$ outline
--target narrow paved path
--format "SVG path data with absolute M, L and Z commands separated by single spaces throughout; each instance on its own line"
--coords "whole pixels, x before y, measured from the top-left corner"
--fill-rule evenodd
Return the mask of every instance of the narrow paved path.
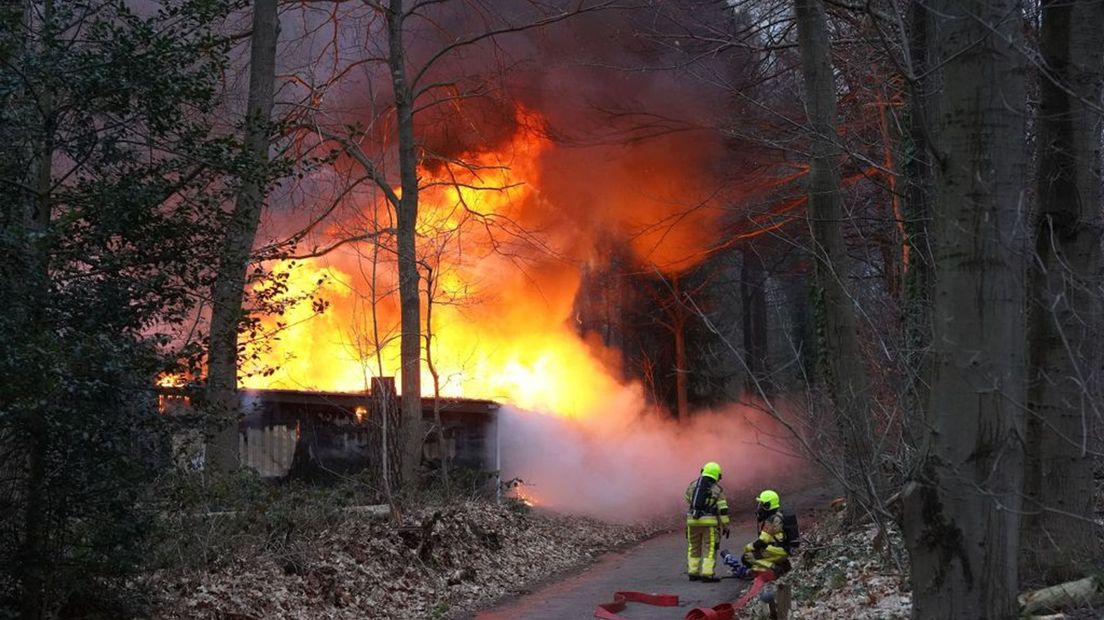
M 663 608 L 631 603 L 621 615 L 632 620 L 680 620 L 690 608 L 709 607 L 721 602 L 734 600 L 747 588 L 749 582 L 724 577 L 719 583 L 691 582 L 687 580 L 685 561 L 686 545 L 685 536 L 680 530 L 656 537 L 626 551 L 607 555 L 575 574 L 473 616 L 477 620 L 581 620 L 593 617 L 596 604 L 612 601 L 614 591 L 631 590 L 679 595 L 680 606 Z M 721 540 L 721 548 L 737 549 L 752 538 L 755 532 L 753 517 L 746 514 L 735 517 L 730 538 Z M 829 489 L 813 489 L 796 494 L 789 503 L 783 495 L 783 501 L 794 507 L 799 514 L 812 506 L 826 506 L 832 495 Z M 717 575 L 727 575 L 729 571 L 722 564 Z
M 681 619 L 689 608 L 709 606 L 738 597 L 747 582 L 726 578 L 717 583 L 688 582 L 685 565 L 686 539 L 680 531 L 654 538 L 625 552 L 608 555 L 580 572 L 499 607 L 476 615 L 476 620 L 568 620 L 592 618 L 597 604 L 612 601 L 614 591 L 629 590 L 679 595 L 679 608 L 663 608 L 631 603 L 622 616 L 636 620 Z M 722 548 L 741 546 L 737 541 L 749 541 L 754 530 L 754 523 L 745 518 L 732 531 L 730 540 L 722 540 Z M 729 572 L 725 569 L 717 572 L 722 575 Z

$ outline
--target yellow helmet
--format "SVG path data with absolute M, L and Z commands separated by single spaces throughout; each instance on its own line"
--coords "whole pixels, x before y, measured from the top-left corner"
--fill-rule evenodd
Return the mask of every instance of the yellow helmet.
M 768 510 L 778 509 L 780 505 L 780 498 L 777 492 L 770 490 L 763 490 L 756 498 L 760 505 L 764 506 Z
M 708 477 L 718 481 L 721 479 L 722 475 L 721 466 L 717 463 L 712 461 L 707 463 L 702 467 L 701 472 L 702 476 Z

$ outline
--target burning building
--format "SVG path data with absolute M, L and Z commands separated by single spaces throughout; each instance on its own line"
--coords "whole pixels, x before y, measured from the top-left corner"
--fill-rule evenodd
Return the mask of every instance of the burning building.
M 384 457 L 383 416 L 387 415 L 391 430 L 398 426 L 398 404 L 393 379 L 374 380 L 372 391 L 362 393 L 272 389 L 247 389 L 240 392 L 243 415 L 238 430 L 240 464 L 264 478 L 277 479 L 287 478 L 324 480 L 336 475 L 350 475 L 366 470 L 378 471 Z M 447 458 L 453 467 L 488 473 L 498 471 L 497 403 L 486 400 L 444 397 L 423 399 L 423 418 L 428 426 L 435 423 L 435 411 L 439 411 L 445 444 L 439 446 L 434 432 L 423 447 L 423 461 L 431 467 L 442 458 Z M 187 422 L 202 402 L 202 391 L 162 386 L 159 396 L 162 413 L 186 422 L 174 438 L 175 459 L 184 468 L 202 468 L 205 464 L 205 444 Z
M 738 318 L 753 296 L 779 295 L 780 285 L 752 272 L 733 240 L 752 236 L 740 224 L 777 232 L 793 215 L 774 212 L 764 195 L 795 178 L 791 167 L 776 175 L 778 162 L 732 130 L 755 122 L 736 93 L 757 78 L 749 51 L 735 48 L 704 54 L 701 39 L 652 32 L 616 11 L 604 11 L 465 48 L 462 54 L 435 56 L 434 50 L 486 22 L 462 12 L 437 16 L 424 36 L 406 38 L 410 66 L 435 60 L 423 75 L 426 84 L 448 84 L 448 94 L 426 90 L 414 123 L 418 182 L 416 237 L 423 353 L 421 382 L 426 411 L 436 402 L 451 402 L 456 454 L 488 445 L 489 401 L 570 421 L 628 419 L 610 413 L 622 400 L 639 412 L 638 395 L 660 417 L 733 402 L 748 382 L 736 347 L 762 344 L 745 334 L 760 330 L 764 310 L 742 323 Z M 317 453 L 367 454 L 365 446 L 378 445 L 355 420 L 378 416 L 364 398 L 372 376 L 401 374 L 395 194 L 399 184 L 394 104 L 385 67 L 368 63 L 351 76 L 300 94 L 313 105 L 296 146 L 323 161 L 272 194 L 257 242 L 269 249 L 263 271 L 277 277 L 251 291 L 276 311 L 250 324 L 241 374 L 246 410 L 263 421 L 242 430 L 242 454 L 264 472 L 293 471 L 304 444 Z M 736 27 L 726 3 L 693 3 L 682 17 L 708 29 Z M 363 37 L 362 22 L 334 18 L 335 44 Z M 288 53 L 283 62 L 310 62 L 313 73 L 353 74 Z M 325 433 L 303 427 L 303 419 L 327 420 Z M 528 3 L 498 3 L 506 13 Z M 692 64 L 701 72 L 671 69 Z
M 607 395 L 642 377 L 638 353 L 624 348 L 654 342 L 625 332 L 656 329 L 623 319 L 635 313 L 627 304 L 649 305 L 652 301 L 624 291 L 649 274 L 666 277 L 698 268 L 727 233 L 730 221 L 745 216 L 733 205 L 763 188 L 747 181 L 759 169 L 741 165 L 752 158 L 748 147 L 723 129 L 739 111 L 733 92 L 754 75 L 736 75 L 750 66 L 746 51 L 731 49 L 709 56 L 690 32 L 673 47 L 667 33 L 648 33 L 649 18 L 605 10 L 463 49 L 463 53 L 437 57 L 434 50 L 471 29 L 487 28 L 479 16 L 441 6 L 429 31 L 409 39 L 408 59 L 411 65 L 430 84 L 449 84 L 456 92 L 438 102 L 428 90 L 414 122 L 419 163 L 418 246 L 423 321 L 436 369 L 422 368 L 423 394 L 483 398 L 569 417 L 591 415 Z M 355 155 L 320 131 L 299 135 L 303 149 L 337 149 L 331 165 L 319 167 L 275 197 L 261 231 L 262 242 L 295 237 L 297 247 L 269 266 L 285 278 L 276 305 L 284 312 L 261 321 L 260 331 L 279 337 L 254 339 L 242 385 L 252 389 L 363 391 L 367 366 L 373 375 L 399 374 L 399 318 L 393 208 L 386 194 L 397 186 L 396 138 L 388 72 L 372 68 L 307 95 L 322 102 L 308 125 L 330 128 L 330 134 L 346 131 L 359 150 Z M 684 19 L 712 28 L 735 28 L 733 11 L 701 3 L 662 18 L 673 25 Z M 655 372 L 660 381 L 686 373 L 679 362 L 661 362 Z M 512 3 L 490 3 L 504 20 L 525 9 Z M 691 60 L 714 77 L 669 69 Z M 365 159 L 371 160 L 382 181 L 363 183 Z M 292 303 L 309 297 L 319 303 Z

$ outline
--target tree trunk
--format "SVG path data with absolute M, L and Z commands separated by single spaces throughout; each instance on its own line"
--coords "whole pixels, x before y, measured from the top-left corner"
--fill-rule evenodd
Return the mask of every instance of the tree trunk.
M 933 160 L 937 160 L 934 208 L 936 285 L 934 291 L 929 447 L 916 479 L 904 495 L 904 523 L 910 554 L 915 618 L 1007 618 L 1016 617 L 1017 565 L 1023 468 L 1022 445 L 1024 388 L 1023 259 L 1025 92 L 1020 5 L 1014 0 L 936 0 L 927 5 L 940 18 L 934 60 L 942 63 L 943 76 Z
M 782 341 L 776 345 L 788 357 L 792 357 L 794 363 L 786 363 L 790 368 L 784 371 L 780 370 L 775 374 L 779 377 L 780 389 L 793 390 L 808 384 L 806 379 L 814 374 L 818 355 L 811 310 L 813 297 L 810 279 L 803 266 L 803 260 L 800 252 L 794 252 L 786 260 L 784 267 L 786 275 L 779 279 L 783 293 L 784 305 L 771 313 L 783 328 Z
M 398 468 L 393 466 L 401 463 L 401 450 L 397 449 L 392 421 L 394 414 L 399 408 L 394 388 L 394 381 L 385 379 L 382 354 L 383 346 L 379 330 L 378 301 L 378 275 L 380 244 L 378 240 L 373 244 L 370 293 L 372 337 L 375 349 L 376 377 L 372 380 L 370 393 L 377 401 L 376 410 L 380 412 L 380 440 L 377 444 L 380 449 L 380 474 L 384 498 L 389 507 L 392 520 L 397 524 L 402 524 L 401 514 L 394 498 L 394 486 L 392 482 Z
M 52 446 L 47 408 L 41 407 L 31 413 L 27 428 L 26 443 L 27 447 L 26 498 L 21 556 L 22 562 L 21 617 L 33 620 L 44 617 L 46 610 L 45 590 L 50 569 L 49 548 L 49 479 L 47 464 Z M 49 293 L 49 257 L 40 240 L 48 234 L 51 223 L 54 154 L 56 125 L 55 94 L 47 84 L 38 94 L 42 118 L 42 138 L 38 152 L 33 154 L 30 172 L 36 195 L 27 197 L 23 225 L 26 234 L 29 273 L 24 275 L 36 297 L 27 301 L 29 308 L 28 323 L 37 334 L 52 329 L 46 322 L 46 300 Z M 40 27 L 47 37 L 57 29 L 54 0 L 47 0 L 43 3 Z M 50 52 L 57 42 L 48 38 L 41 43 Z M 29 25 L 33 18 L 28 14 L 24 21 Z
M 671 306 L 670 318 L 674 341 L 677 419 L 681 422 L 687 421 L 689 417 L 688 390 L 688 361 L 686 353 L 686 336 L 687 310 L 682 300 L 682 294 L 680 286 L 680 276 L 674 275 L 671 280 L 673 302 Z
M 928 395 L 927 386 L 928 349 L 931 339 L 932 270 L 933 265 L 928 228 L 931 222 L 932 176 L 930 145 L 932 87 L 938 79 L 930 74 L 929 56 L 932 18 L 923 1 L 915 0 L 910 5 L 909 53 L 910 91 L 908 139 L 911 145 L 903 171 L 907 180 L 904 195 L 904 225 L 908 259 L 904 273 L 904 297 L 903 302 L 906 355 L 905 364 L 906 379 L 905 394 L 906 420 L 905 427 L 910 440 L 917 442 L 922 440 L 926 426 L 924 415 Z
M 400 177 L 402 193 L 397 206 L 397 246 L 401 319 L 401 397 L 403 458 L 401 479 L 404 485 L 411 488 L 417 484 L 416 473 L 420 463 L 422 442 L 421 365 L 421 336 L 419 278 L 416 249 L 416 229 L 419 201 L 419 189 L 417 172 L 418 158 L 415 139 L 413 93 L 407 79 L 405 52 L 403 45 L 404 11 L 402 0 L 390 0 L 387 18 L 389 41 L 389 63 L 396 109 Z
M 1039 212 L 1034 231 L 1036 256 L 1029 273 L 1030 286 L 1028 416 L 1026 426 L 1025 518 L 1022 533 L 1024 568 L 1049 580 L 1066 580 L 1082 574 L 1087 561 L 1099 557 L 1093 502 L 1093 431 L 1098 414 L 1094 408 L 1101 318 L 1099 245 L 1101 234 L 1100 149 L 1101 115 L 1084 103 L 1100 104 L 1104 74 L 1104 7 L 1100 2 L 1044 0 L 1040 47 L 1046 71 L 1041 79 L 1039 117 Z
M 441 416 L 441 406 L 440 377 L 432 353 L 433 329 L 432 313 L 436 294 L 436 282 L 432 268 L 427 267 L 426 280 L 426 311 L 425 342 L 426 364 L 433 382 L 434 397 L 433 414 L 435 437 L 438 448 L 438 456 L 440 460 L 440 479 L 445 497 L 451 497 L 449 475 L 449 455 L 446 449 L 445 438 Z
M 393 378 L 378 376 L 372 379 L 371 396 L 374 403 L 374 410 L 380 413 L 378 438 L 374 433 L 370 445 L 379 446 L 379 470 L 384 498 L 390 507 L 390 513 L 394 523 L 401 523 L 401 513 L 394 499 L 393 484 L 395 473 L 401 462 L 401 447 L 394 431 L 399 410 L 399 404 Z
M 767 311 L 765 288 L 766 277 L 763 262 L 756 248 L 750 245 L 744 247 L 741 252 L 741 272 L 740 285 L 743 337 L 747 368 L 749 375 L 746 379 L 745 388 L 748 393 L 756 393 L 757 386 L 769 393 L 773 392 L 773 383 L 770 379 L 768 366 Z
M 238 354 L 238 335 L 247 270 L 265 195 L 271 119 L 275 82 L 275 56 L 279 25 L 276 0 L 256 0 L 254 5 L 250 63 L 250 78 L 245 128 L 245 148 L 258 168 L 243 179 L 225 235 L 214 287 L 208 350 L 207 400 L 210 408 L 221 420 L 215 432 L 215 440 L 208 450 L 208 461 L 215 470 L 228 471 L 237 467 L 239 401 L 237 394 Z
M 841 224 L 843 218 L 838 166 L 841 153 L 836 127 L 836 98 L 825 12 L 822 0 L 795 0 L 795 10 L 809 124 L 812 131 L 808 213 L 816 262 L 816 276 L 821 299 L 820 318 L 827 383 L 835 409 L 844 450 L 843 458 L 851 479 L 857 482 L 848 490 L 854 500 L 850 505 L 869 504 L 882 486 L 882 478 L 874 451 L 868 404 L 868 381 L 859 344 L 858 326 L 853 309 L 853 303 L 845 285 L 849 272 Z

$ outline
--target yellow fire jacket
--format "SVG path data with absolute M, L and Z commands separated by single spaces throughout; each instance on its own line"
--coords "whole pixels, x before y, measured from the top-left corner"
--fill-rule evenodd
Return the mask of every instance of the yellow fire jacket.
M 688 505 L 687 520 L 687 525 L 726 526 L 730 523 L 727 502 L 724 496 L 723 488 L 713 478 L 706 476 L 701 476 L 690 483 L 685 492 L 685 498 Z
M 789 552 L 784 548 L 785 538 L 783 527 L 783 513 L 779 510 L 759 524 L 759 533 L 757 538 L 745 545 L 743 558 L 745 564 L 753 569 L 766 570 L 785 571 L 789 564 Z

